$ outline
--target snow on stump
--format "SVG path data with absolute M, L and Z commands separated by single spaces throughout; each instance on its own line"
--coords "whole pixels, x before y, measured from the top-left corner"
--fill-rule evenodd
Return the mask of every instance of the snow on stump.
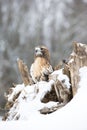
M 14 88 L 11 88 L 7 96 L 6 95 L 7 100 L 6 109 L 8 109 L 8 111 L 2 119 L 7 121 L 10 120 L 31 120 L 31 117 L 38 113 L 41 114 L 49 114 L 53 112 L 66 105 L 72 98 L 76 93 L 78 88 L 78 86 L 80 79 L 79 75 L 79 71 L 81 67 L 87 66 L 87 45 L 80 43 L 78 43 L 74 42 L 74 47 L 73 51 L 70 56 L 68 61 L 67 63 L 64 59 L 64 68 L 60 69 L 57 67 L 58 70 L 54 70 L 54 72 L 50 75 L 49 76 L 49 80 L 48 82 L 44 81 L 41 81 L 35 84 L 33 82 L 31 78 L 29 73 L 28 68 L 25 63 L 21 60 L 19 58 L 18 63 L 18 65 L 20 73 L 22 78 L 23 84 L 15 85 Z
M 69 98 L 71 94 L 70 88 L 70 84 L 69 79 L 67 76 L 68 75 L 64 75 L 62 69 L 60 70 L 54 71 L 50 77 L 50 78 L 49 82 L 43 81 L 41 81 L 35 84 L 25 86 L 24 84 L 16 85 L 16 87 L 12 88 L 11 87 L 12 91 L 7 95 L 7 101 L 6 108 L 10 109 L 9 110 L 5 115 L 3 119 L 4 120 L 8 121 L 11 120 L 29 120 L 31 116 L 35 114 L 35 113 L 44 114 L 49 114 L 64 106 L 64 105 L 70 101 L 70 98 Z M 56 78 L 56 79 L 54 78 L 55 76 Z M 56 87 L 56 92 L 55 90 Z

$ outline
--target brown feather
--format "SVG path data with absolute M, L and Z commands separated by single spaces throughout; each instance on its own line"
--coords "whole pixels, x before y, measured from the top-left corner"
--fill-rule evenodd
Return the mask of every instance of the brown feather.
M 49 75 L 49 74 L 53 72 L 52 66 L 50 64 L 50 57 L 49 52 L 47 48 L 42 46 L 38 46 L 40 47 L 36 47 L 35 59 L 33 64 L 31 66 L 30 70 L 31 76 L 35 83 L 42 80 L 47 80 Z

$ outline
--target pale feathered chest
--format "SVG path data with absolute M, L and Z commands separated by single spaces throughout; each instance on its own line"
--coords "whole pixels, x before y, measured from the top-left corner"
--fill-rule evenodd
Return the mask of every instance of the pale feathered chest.
M 46 76 L 53 72 L 52 66 L 50 64 L 45 58 L 41 57 L 37 57 L 34 62 L 31 66 L 30 71 L 31 76 L 35 83 L 38 81 L 42 80 L 46 80 L 45 77 L 46 79 L 45 75 Z

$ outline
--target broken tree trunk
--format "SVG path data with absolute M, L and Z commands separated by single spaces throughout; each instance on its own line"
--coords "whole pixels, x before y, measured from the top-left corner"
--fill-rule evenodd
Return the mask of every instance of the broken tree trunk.
M 80 43 L 74 42 L 73 46 L 74 44 L 74 50 L 70 56 L 69 61 L 65 66 L 64 69 L 64 73 L 68 75 L 71 81 L 72 93 L 73 97 L 76 93 L 78 88 L 78 83 L 80 79 L 79 78 L 79 69 L 84 66 L 87 66 L 87 45 Z
M 18 66 L 22 79 L 25 86 L 30 85 L 32 84 L 32 80 L 29 73 L 27 65 L 20 59 L 17 59 Z

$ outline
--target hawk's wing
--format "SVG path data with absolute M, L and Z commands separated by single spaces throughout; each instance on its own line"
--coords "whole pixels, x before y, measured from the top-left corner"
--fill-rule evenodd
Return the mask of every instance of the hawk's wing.
M 42 70 L 42 72 L 44 75 L 48 75 L 52 73 L 53 71 L 53 69 L 51 65 L 49 64 L 48 66 L 44 66 Z

